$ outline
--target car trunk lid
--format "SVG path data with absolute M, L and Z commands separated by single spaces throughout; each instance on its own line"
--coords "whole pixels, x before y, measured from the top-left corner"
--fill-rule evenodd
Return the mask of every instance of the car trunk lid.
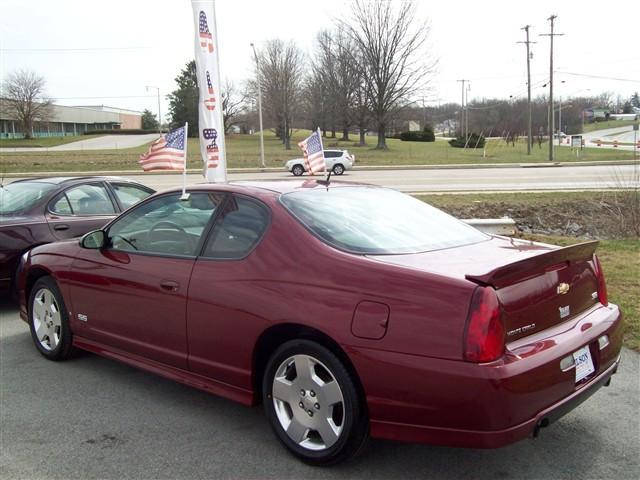
M 590 308 L 598 302 L 598 282 L 593 260 L 598 241 L 584 243 L 562 248 L 549 245 L 497 237 L 493 237 L 486 242 L 438 251 L 407 255 L 374 256 L 375 260 L 416 268 L 438 274 L 462 278 L 482 286 L 495 288 L 500 304 L 507 342 L 538 332 L 564 321 Z

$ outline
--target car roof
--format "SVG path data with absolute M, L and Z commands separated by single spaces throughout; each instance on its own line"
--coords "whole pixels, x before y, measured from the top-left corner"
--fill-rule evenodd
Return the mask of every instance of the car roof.
M 284 194 L 318 188 L 339 188 L 357 186 L 375 186 L 357 182 L 331 181 L 329 186 L 323 183 L 318 183 L 318 180 L 314 179 L 296 180 L 276 180 L 254 181 L 241 181 L 225 183 L 204 183 L 193 185 L 187 187 L 187 191 L 204 190 L 218 190 L 231 191 L 239 193 L 251 193 L 258 194 L 263 193 Z M 181 187 L 176 187 L 165 191 L 181 191 Z
M 39 177 L 27 178 L 16 180 L 10 183 L 19 183 L 28 182 L 47 183 L 57 185 L 62 185 L 78 183 L 89 180 L 90 181 L 114 181 L 130 183 L 140 183 L 123 177 L 111 176 L 74 176 L 64 177 L 61 176 L 57 177 Z

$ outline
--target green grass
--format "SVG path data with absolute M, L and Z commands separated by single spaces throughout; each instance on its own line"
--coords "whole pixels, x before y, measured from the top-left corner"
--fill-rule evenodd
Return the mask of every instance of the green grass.
M 597 253 L 601 261 L 606 281 L 609 300 L 620 307 L 625 317 L 624 344 L 628 347 L 640 352 L 640 294 L 640 247 L 637 239 L 627 239 L 623 240 L 601 240 Z M 527 238 L 553 244 L 564 246 L 584 241 L 578 238 L 535 235 L 528 235 Z
M 415 195 L 415 197 L 430 204 L 439 208 L 446 207 L 455 207 L 468 205 L 470 201 L 476 203 L 498 203 L 507 204 L 523 203 L 533 207 L 540 205 L 547 206 L 554 203 L 563 203 L 567 201 L 590 202 L 594 200 L 594 192 L 583 191 L 585 192 L 523 192 L 491 193 L 453 194 L 437 194 Z
M 638 122 L 634 120 L 610 120 L 607 121 L 588 123 L 585 124 L 583 129 L 584 133 L 594 132 L 595 131 L 608 129 L 628 126 Z
M 4 139 L 0 140 L 0 148 L 36 148 L 40 147 L 47 148 L 70 143 L 82 140 L 85 140 L 102 136 L 100 135 L 77 135 L 75 136 L 53 137 L 45 137 L 30 139 Z
M 460 149 L 450 147 L 446 141 L 440 140 L 431 143 L 415 142 L 404 142 L 394 139 L 388 139 L 388 151 L 374 150 L 376 138 L 367 136 L 367 146 L 361 147 L 357 145 L 357 138 L 353 136 L 353 140 L 347 142 L 328 138 L 324 140 L 325 148 L 337 148 L 346 149 L 355 154 L 357 165 L 416 165 L 494 163 L 533 163 L 546 162 L 548 153 L 545 142 L 540 149 L 536 144 L 530 156 L 526 155 L 526 144 L 521 140 L 514 148 L 496 140 L 488 141 L 484 154 L 482 149 Z M 130 149 L 75 152 L 24 152 L 0 154 L 0 172 L 47 172 L 117 170 L 136 170 L 139 155 L 147 150 L 147 145 Z M 259 135 L 228 135 L 226 143 L 228 151 L 228 168 L 259 167 Z M 271 132 L 265 133 L 265 159 L 267 167 L 282 167 L 285 161 L 302 155 L 296 144 L 310 132 L 303 130 L 295 131 L 291 150 L 285 151 L 280 141 Z M 580 160 L 616 160 L 633 158 L 633 152 L 609 149 L 585 148 L 579 158 L 568 148 L 559 146 L 556 150 L 556 161 L 565 162 Z M 188 139 L 188 168 L 201 168 L 198 139 Z

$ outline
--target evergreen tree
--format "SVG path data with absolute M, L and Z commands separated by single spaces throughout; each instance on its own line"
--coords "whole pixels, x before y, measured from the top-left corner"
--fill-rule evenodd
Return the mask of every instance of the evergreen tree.
M 178 88 L 168 95 L 171 121 L 171 128 L 176 128 L 184 125 L 185 121 L 189 123 L 189 128 L 188 132 L 190 137 L 198 137 L 198 95 L 197 76 L 195 59 L 187 63 L 185 67 L 175 79 Z
M 153 114 L 150 110 L 146 109 L 142 113 L 142 120 L 141 118 L 142 125 L 142 129 L 147 130 L 158 130 L 158 122 L 155 114 Z

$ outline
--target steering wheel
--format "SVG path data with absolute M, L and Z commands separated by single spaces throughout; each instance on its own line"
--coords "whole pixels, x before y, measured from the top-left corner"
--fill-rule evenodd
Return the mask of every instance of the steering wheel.
M 160 248 L 168 253 L 187 254 L 195 249 L 196 245 L 193 237 L 180 226 L 170 221 L 160 221 L 151 227 L 147 236 L 149 244 L 155 244 L 155 246 Z M 158 231 L 165 230 L 161 233 Z M 155 236 L 160 238 L 153 238 Z
M 175 230 L 183 234 L 187 235 L 187 232 L 183 228 L 176 224 L 172 222 L 168 221 L 160 221 L 152 226 L 148 234 L 150 237 L 154 234 L 156 230 L 165 229 L 170 229 Z

